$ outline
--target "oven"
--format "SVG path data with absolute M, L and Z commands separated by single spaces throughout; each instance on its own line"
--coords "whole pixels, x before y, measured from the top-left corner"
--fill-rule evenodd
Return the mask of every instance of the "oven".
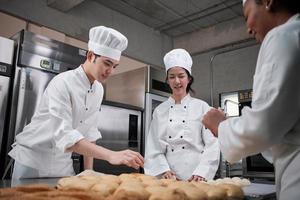
M 234 164 L 230 164 L 222 159 L 221 172 L 223 177 L 230 176 L 242 176 L 253 179 L 263 179 L 274 180 L 274 166 L 265 159 L 261 153 L 259 154 L 247 157 Z M 241 115 L 242 108 L 246 106 L 251 107 L 252 97 L 253 92 L 251 88 L 246 90 L 242 90 L 222 93 L 219 94 L 219 100 L 220 106 L 224 111 L 228 117 L 237 117 Z

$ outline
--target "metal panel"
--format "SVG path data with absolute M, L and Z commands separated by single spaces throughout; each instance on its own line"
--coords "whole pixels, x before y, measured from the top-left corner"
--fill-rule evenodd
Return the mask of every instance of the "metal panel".
M 18 97 L 17 112 L 15 127 L 15 135 L 21 132 L 26 125 L 30 123 L 32 117 L 37 108 L 42 97 L 44 91 L 50 81 L 56 74 L 43 72 L 43 71 L 31 68 L 21 68 L 20 81 L 20 85 Z
M 3 140 L 4 131 L 5 121 L 6 121 L 5 116 L 6 118 L 7 105 L 9 90 L 8 92 L 9 88 L 10 79 L 9 77 L 1 76 L 0 74 L 0 152 L 1 152 Z
M 141 123 L 142 111 L 134 110 L 106 105 L 102 105 L 99 119 L 99 123 L 98 128 L 102 135 L 102 139 L 99 139 L 96 143 L 101 146 L 102 146 L 111 150 L 118 151 L 128 149 L 139 152 L 141 151 Z M 138 171 L 128 167 L 124 166 L 115 166 L 111 165 L 105 161 L 99 160 L 94 160 L 94 169 L 101 172 L 113 174 L 120 174 L 126 172 L 138 172 Z
M 148 135 L 149 130 L 152 119 L 152 115 L 155 108 L 160 104 L 168 99 L 167 97 L 162 96 L 149 93 L 146 93 L 145 105 L 144 122 L 144 131 L 145 129 L 144 136 L 144 141 L 143 139 L 144 144 L 146 144 L 146 140 Z

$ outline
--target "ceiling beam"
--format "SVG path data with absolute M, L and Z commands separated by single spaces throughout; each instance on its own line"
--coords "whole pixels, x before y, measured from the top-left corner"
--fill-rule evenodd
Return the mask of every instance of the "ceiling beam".
M 85 0 L 47 0 L 47 5 L 52 8 L 65 12 L 69 11 L 69 10 L 83 2 Z

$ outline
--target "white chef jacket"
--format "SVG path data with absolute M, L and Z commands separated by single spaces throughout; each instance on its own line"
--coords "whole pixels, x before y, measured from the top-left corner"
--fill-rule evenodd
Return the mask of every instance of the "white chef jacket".
M 146 143 L 145 152 L 145 161 L 144 168 L 145 174 L 156 176 L 159 176 L 166 171 L 171 170 L 175 172 L 177 177 L 183 180 L 187 180 L 193 175 L 201 176 L 209 180 L 213 178 L 218 168 L 220 156 L 220 151 L 217 140 L 208 129 L 205 129 L 201 122 L 203 116 L 210 108 L 206 102 L 192 97 L 188 94 L 182 99 L 180 104 L 175 104 L 175 100 L 171 97 L 166 101 L 161 104 L 154 110 L 153 117 Z
M 277 195 L 280 200 L 288 199 L 293 200 L 299 199 L 300 193 L 300 175 L 299 171 L 300 167 L 300 87 L 299 79 L 300 75 L 300 20 L 299 13 L 290 18 L 286 23 L 271 30 L 266 36 L 261 46 L 254 76 L 253 91 L 252 108 L 246 107 L 242 110 L 242 115 L 237 118 L 231 118 L 221 123 L 218 130 L 221 151 L 226 159 L 231 162 L 237 161 L 244 157 L 259 153 L 271 147 L 276 172 L 276 177 Z
M 97 127 L 98 121 L 98 117 L 103 96 L 103 86 L 97 81 L 91 84 L 81 65 L 80 66 L 74 70 L 68 71 L 55 76 L 46 89 L 37 110 L 32 118 L 31 123 L 27 125 L 21 133 L 16 136 L 16 141 L 13 145 L 13 149 L 9 153 L 10 156 L 20 163 L 29 167 L 43 171 L 44 176 L 49 177 L 69 176 L 74 174 L 71 156 L 71 152 L 66 152 L 66 149 L 72 146 L 84 137 L 90 141 L 95 141 L 102 136 Z

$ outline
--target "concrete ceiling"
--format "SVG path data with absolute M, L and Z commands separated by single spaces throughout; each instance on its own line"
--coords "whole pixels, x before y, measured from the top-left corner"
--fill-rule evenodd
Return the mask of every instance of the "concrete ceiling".
M 67 12 L 83 2 L 92 1 L 116 11 L 152 28 L 156 31 L 163 33 L 171 37 L 176 37 L 213 26 L 220 23 L 243 17 L 242 8 L 242 0 L 47 0 L 47 5 L 60 11 Z M 117 69 L 115 73 L 122 73 L 122 72 L 146 66 L 147 64 L 125 57 L 122 60 L 122 66 Z
M 142 23 L 156 30 L 166 34 L 172 37 L 178 36 L 212 26 L 223 22 L 242 17 L 242 0 L 92 0 Z

